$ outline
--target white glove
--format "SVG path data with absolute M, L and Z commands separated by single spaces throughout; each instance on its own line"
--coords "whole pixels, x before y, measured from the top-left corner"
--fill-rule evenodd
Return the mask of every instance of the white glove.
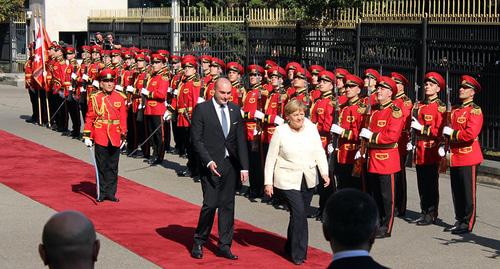
M 74 73 L 72 73 L 71 76 L 72 79 L 75 80 L 77 79 L 77 75 Z
M 69 92 L 72 92 L 74 90 L 72 86 L 71 85 L 68 89 Z
M 166 110 L 163 116 L 163 118 L 165 121 L 169 121 L 171 118 L 172 113 L 171 112 L 167 110 L 167 112 Z
M 284 124 L 285 120 L 284 122 L 284 119 L 279 116 L 276 116 L 274 122 L 275 124 L 280 125 Z
M 134 88 L 133 87 L 129 85 L 129 86 L 126 87 L 126 92 L 133 93 L 134 92 Z
M 84 139 L 84 144 L 88 147 L 92 147 L 92 143 L 93 144 L 91 139 L 87 138 Z
M 148 96 L 150 92 L 146 89 L 144 88 L 142 88 L 141 93 L 143 95 L 144 95 Z
M 332 124 L 330 131 L 332 133 L 334 133 L 340 135 L 345 131 L 345 129 L 336 124 Z
M 446 135 L 451 136 L 451 134 L 452 134 L 454 130 L 451 128 L 447 126 L 446 125 L 443 129 L 443 134 Z
M 123 92 L 123 87 L 120 85 L 115 85 L 115 90 L 122 92 Z
M 443 146 L 440 146 L 438 150 L 438 153 L 440 157 L 444 157 L 446 156 L 446 152 Z
M 333 144 L 328 144 L 327 146 L 327 150 L 328 154 L 331 154 L 334 150 Z
M 255 119 L 262 119 L 265 115 L 265 114 L 258 110 L 256 110 L 254 114 Z
M 410 142 L 408 142 L 406 147 L 407 151 L 412 151 L 414 148 L 413 144 Z
M 259 131 L 258 133 L 257 128 L 254 128 L 253 136 L 254 135 L 255 136 L 259 134 Z
M 197 104 L 201 103 L 205 101 L 205 99 L 201 97 L 198 97 L 197 102 Z
M 100 85 L 99 86 L 99 81 L 98 80 L 94 80 L 92 83 L 92 85 L 98 89 L 99 89 Z
M 62 91 L 58 91 L 58 95 L 62 98 L 64 98 L 64 92 Z
M 172 92 L 172 88 L 170 87 L 169 88 L 168 86 L 167 93 L 171 93 Z
M 354 159 L 356 159 L 354 160 L 361 158 L 361 154 L 359 150 L 356 152 Z
M 82 77 L 83 80 L 88 81 L 89 78 L 87 74 L 83 74 Z
M 418 121 L 415 117 L 412 117 L 411 128 L 412 128 L 418 131 L 421 131 L 423 126 Z
M 86 89 L 83 87 L 81 87 L 80 90 L 81 93 L 86 92 Z
M 42 74 L 44 78 L 45 77 L 47 76 L 47 72 L 45 71 L 44 70 Z
M 241 116 L 243 119 L 245 115 L 245 111 L 242 109 L 240 109 Z
M 359 136 L 367 139 L 370 140 L 373 134 L 373 132 L 365 128 L 362 128 L 360 133 Z
M 145 108 L 145 105 L 143 104 L 139 104 L 138 107 L 139 110 Z
M 176 96 L 178 95 L 178 89 L 174 90 L 173 94 Z

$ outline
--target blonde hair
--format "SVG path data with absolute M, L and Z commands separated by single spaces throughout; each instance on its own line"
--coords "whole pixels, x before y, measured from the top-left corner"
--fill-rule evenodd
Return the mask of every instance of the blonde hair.
M 285 116 L 288 116 L 292 114 L 297 111 L 300 111 L 305 112 L 306 108 L 304 104 L 299 100 L 296 98 L 294 98 L 286 104 L 284 108 Z

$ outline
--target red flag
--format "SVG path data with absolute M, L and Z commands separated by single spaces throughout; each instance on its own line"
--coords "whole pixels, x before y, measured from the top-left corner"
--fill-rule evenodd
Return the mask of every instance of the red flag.
M 43 50 L 45 49 L 44 42 L 44 36 L 42 32 L 42 27 L 39 26 L 35 19 L 35 28 L 37 32 L 34 51 L 34 57 L 32 67 L 33 65 L 33 73 L 32 77 L 41 88 L 41 89 L 45 89 L 45 75 L 44 77 L 45 69 L 45 55 L 46 51 Z

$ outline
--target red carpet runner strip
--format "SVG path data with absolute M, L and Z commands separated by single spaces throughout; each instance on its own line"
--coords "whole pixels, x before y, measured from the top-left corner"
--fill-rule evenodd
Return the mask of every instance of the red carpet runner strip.
M 72 209 L 81 211 L 91 219 L 96 227 L 97 231 L 139 255 L 164 268 L 296 268 L 284 256 L 284 238 L 241 221 L 236 221 L 232 251 L 241 257 L 236 262 L 216 257 L 216 224 L 214 224 L 213 234 L 204 251 L 204 259 L 198 260 L 190 258 L 190 250 L 193 240 L 193 235 L 199 212 L 199 206 L 190 203 L 161 192 L 120 177 L 117 196 L 122 200 L 118 203 L 105 202 L 97 204 L 94 202 L 95 192 L 95 176 L 93 167 L 85 162 L 0 130 L 0 148 L 2 149 L 3 161 L 0 165 L 0 182 L 20 193 L 57 211 Z M 326 268 L 331 258 L 331 254 L 309 247 L 307 262 L 300 268 Z M 82 144 L 82 151 L 88 150 Z

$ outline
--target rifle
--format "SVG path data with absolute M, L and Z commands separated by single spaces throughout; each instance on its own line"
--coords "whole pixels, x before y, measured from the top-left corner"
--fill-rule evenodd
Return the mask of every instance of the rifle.
M 362 138 L 361 139 L 361 145 L 359 151 L 361 156 L 357 159 L 355 161 L 352 173 L 352 176 L 357 177 L 364 175 L 366 167 L 366 157 L 368 145 L 368 141 L 366 139 Z M 368 88 L 367 93 L 367 97 L 368 103 L 367 107 L 365 111 L 365 116 L 363 120 L 362 128 L 368 128 L 370 124 L 371 107 L 370 102 L 371 92 Z
M 409 167 L 413 167 L 414 164 L 416 159 L 416 131 L 410 127 L 411 131 L 411 139 L 410 139 L 412 147 L 411 152 L 407 155 L 406 162 L 406 166 Z M 417 82 L 417 78 L 418 70 L 416 67 L 415 72 L 415 77 L 414 89 L 415 95 L 414 102 L 412 110 L 412 118 L 418 119 L 418 100 L 419 86 Z
M 77 88 L 77 83 L 76 79 L 71 78 L 71 86 L 73 90 L 76 94 Z M 72 92 L 69 92 L 68 97 L 67 96 L 68 101 L 77 100 L 74 97 Z M 72 73 L 76 74 L 77 70 L 77 65 L 73 65 L 73 71 Z
M 141 122 L 143 122 L 144 118 L 144 112 L 146 104 L 146 96 L 145 96 L 141 94 L 141 102 L 138 109 L 136 121 Z M 145 75 L 143 79 L 143 83 L 142 84 L 143 88 L 147 88 L 148 84 L 149 73 L 146 71 L 145 70 Z
M 451 89 L 448 85 L 449 79 L 449 72 L 447 67 L 446 72 L 446 103 L 445 122 L 445 126 L 446 126 L 450 127 L 451 119 L 451 112 L 452 108 L 451 103 Z M 442 157 L 440 163 L 439 169 L 439 173 L 446 173 L 446 171 L 449 165 L 449 145 L 450 139 L 444 135 L 443 134 L 444 144 L 445 156 Z
M 338 135 L 332 132 L 330 133 L 331 137 L 331 143 L 333 148 L 333 152 L 329 153 L 328 160 L 331 173 L 334 173 L 336 164 L 337 164 L 337 156 L 336 152 L 338 151 Z M 339 95 L 337 86 L 336 81 L 333 82 L 334 88 L 334 105 L 335 107 L 333 112 L 333 124 L 338 124 L 339 122 L 340 110 L 338 98 L 339 98 Z

